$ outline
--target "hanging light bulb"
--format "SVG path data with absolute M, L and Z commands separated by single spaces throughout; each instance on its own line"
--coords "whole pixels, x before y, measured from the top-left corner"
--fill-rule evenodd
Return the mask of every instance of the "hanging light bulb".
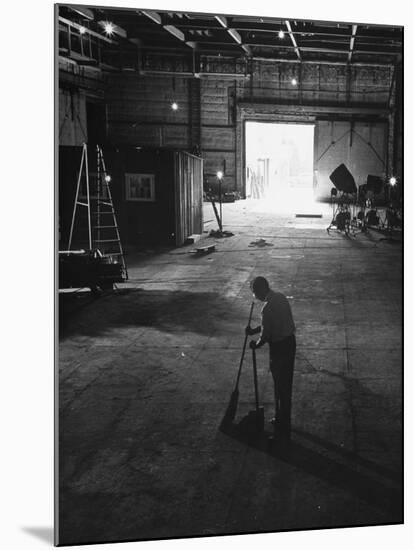
M 175 111 L 179 110 L 178 109 L 178 104 L 175 102 L 174 101 L 171 105 L 171 109 Z
M 297 85 L 297 80 L 296 78 L 292 78 L 291 83 L 294 87 L 295 86 Z
M 285 35 L 284 31 L 282 30 L 281 29 L 278 33 L 278 37 L 281 39 L 283 39 Z
M 105 176 L 105 180 L 108 184 L 111 180 L 111 177 L 109 174 Z
M 106 21 L 104 24 L 104 31 L 108 36 L 112 36 L 114 32 L 115 27 L 112 22 Z
M 223 173 L 222 171 L 219 171 L 216 173 L 217 179 L 221 180 L 222 179 L 224 174 Z
M 397 178 L 393 176 L 389 179 L 389 183 L 391 186 L 395 186 L 397 182 Z
M 82 35 L 86 33 L 86 28 L 84 26 L 80 26 L 79 29 L 79 33 Z

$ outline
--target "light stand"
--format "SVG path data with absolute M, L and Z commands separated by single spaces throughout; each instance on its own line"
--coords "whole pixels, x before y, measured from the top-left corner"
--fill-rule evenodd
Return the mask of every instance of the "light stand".
M 223 224 L 222 209 L 222 183 L 223 177 L 224 175 L 222 171 L 218 171 L 216 175 L 217 176 L 219 192 L 219 199 L 220 219 L 220 230 L 222 231 Z

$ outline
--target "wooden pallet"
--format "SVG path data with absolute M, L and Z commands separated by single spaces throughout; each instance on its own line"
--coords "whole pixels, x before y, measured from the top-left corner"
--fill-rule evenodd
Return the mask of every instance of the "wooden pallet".
M 202 247 L 201 247 L 196 248 L 195 251 L 197 254 L 207 254 L 211 253 L 215 251 L 215 244 L 214 244 Z

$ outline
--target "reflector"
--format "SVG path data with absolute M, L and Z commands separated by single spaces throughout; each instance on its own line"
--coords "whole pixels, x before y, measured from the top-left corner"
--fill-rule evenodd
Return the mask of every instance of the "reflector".
M 337 189 L 345 193 L 355 193 L 357 189 L 354 178 L 350 172 L 344 164 L 340 164 L 330 175 L 329 177 L 332 182 Z

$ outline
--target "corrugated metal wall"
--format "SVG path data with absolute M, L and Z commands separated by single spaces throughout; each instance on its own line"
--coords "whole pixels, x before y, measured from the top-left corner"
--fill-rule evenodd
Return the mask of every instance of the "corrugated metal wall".
M 191 234 L 201 234 L 203 229 L 202 203 L 203 201 L 203 163 L 202 159 L 183 152 L 177 152 L 175 155 L 175 197 L 176 219 L 176 245 L 182 245 Z

